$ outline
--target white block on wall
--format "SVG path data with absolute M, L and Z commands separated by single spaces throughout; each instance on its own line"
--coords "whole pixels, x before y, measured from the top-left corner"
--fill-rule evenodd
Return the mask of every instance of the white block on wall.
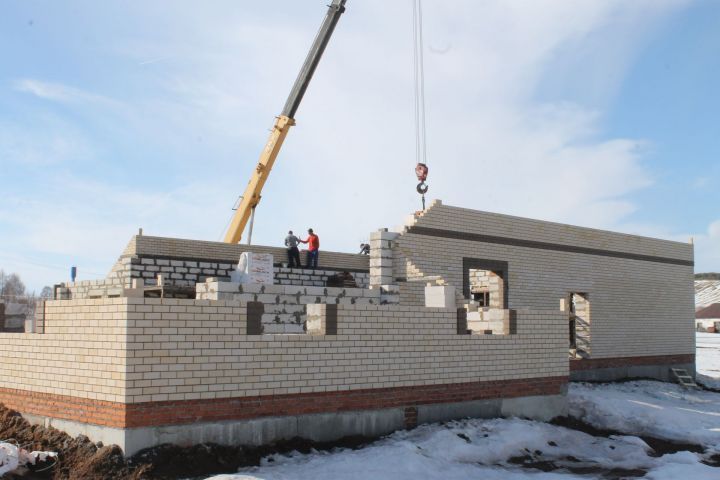
M 455 287 L 446 285 L 427 285 L 425 288 L 425 307 L 446 308 L 456 308 Z

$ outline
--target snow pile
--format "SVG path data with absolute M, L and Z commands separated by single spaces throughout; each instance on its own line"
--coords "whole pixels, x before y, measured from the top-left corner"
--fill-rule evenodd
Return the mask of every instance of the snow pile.
M 706 333 L 698 332 L 696 335 L 696 357 L 697 379 L 698 382 L 710 388 L 720 389 L 720 334 Z
M 650 381 L 636 381 L 627 383 L 609 384 L 595 384 L 573 383 L 569 388 L 570 415 L 598 428 L 619 431 L 636 435 L 646 435 L 680 443 L 689 443 L 705 446 L 714 451 L 720 451 L 720 394 L 712 392 L 687 390 L 675 384 Z
M 647 477 L 657 480 L 677 478 L 676 473 L 680 471 L 694 479 L 717 479 L 720 471 L 700 463 L 698 455 L 689 452 L 653 457 L 651 448 L 637 437 L 627 436 L 596 437 L 577 431 L 544 423 L 515 419 L 475 420 L 456 421 L 445 425 L 426 425 L 413 430 L 397 432 L 367 447 L 357 450 L 341 450 L 308 454 L 273 455 L 263 459 L 261 466 L 242 470 L 240 474 L 214 476 L 211 480 L 284 479 L 344 480 L 437 479 L 454 479 L 481 478 L 489 480 L 514 479 L 535 479 L 544 480 L 569 478 L 569 473 L 595 474 L 595 478 L 612 469 L 622 469 L 649 473 Z M 537 469 L 554 471 L 541 472 Z

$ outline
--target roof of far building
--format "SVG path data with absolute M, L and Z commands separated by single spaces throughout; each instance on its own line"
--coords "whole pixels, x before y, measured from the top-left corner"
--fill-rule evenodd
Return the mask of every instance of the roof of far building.
M 696 311 L 716 303 L 720 303 L 720 280 L 697 280 L 694 282 L 695 286 L 695 299 Z
M 701 309 L 696 312 L 696 319 L 720 319 L 720 303 L 715 303 Z

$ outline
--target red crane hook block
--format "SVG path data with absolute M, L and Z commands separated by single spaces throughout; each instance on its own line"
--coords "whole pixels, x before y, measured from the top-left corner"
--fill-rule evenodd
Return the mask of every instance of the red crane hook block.
M 427 179 L 428 172 L 428 168 L 426 164 L 422 163 L 418 163 L 416 167 L 415 166 L 415 171 L 418 181 L 423 182 Z

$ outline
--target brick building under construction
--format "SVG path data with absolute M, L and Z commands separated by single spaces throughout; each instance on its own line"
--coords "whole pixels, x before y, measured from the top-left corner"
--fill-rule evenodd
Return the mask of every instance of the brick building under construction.
M 105 280 L 60 285 L 22 333 L 0 333 L 0 361 L 6 368 L 0 380 L 0 401 L 34 421 L 122 446 L 128 456 L 147 446 L 169 442 L 187 445 L 202 442 L 257 445 L 298 436 L 315 440 L 330 440 L 349 435 L 375 436 L 422 423 L 465 417 L 520 416 L 545 420 L 564 413 L 568 380 L 607 380 L 636 377 L 670 380 L 670 367 L 694 370 L 693 245 L 451 207 L 435 200 L 424 213 L 413 215 L 399 231 L 380 230 L 371 234 L 370 256 L 323 252 L 318 270 L 289 269 L 276 262 L 273 285 L 231 283 L 228 278 L 242 251 L 272 253 L 278 263 L 284 259 L 285 249 L 135 235 Z M 193 298 L 168 298 L 174 293 L 191 290 Z

